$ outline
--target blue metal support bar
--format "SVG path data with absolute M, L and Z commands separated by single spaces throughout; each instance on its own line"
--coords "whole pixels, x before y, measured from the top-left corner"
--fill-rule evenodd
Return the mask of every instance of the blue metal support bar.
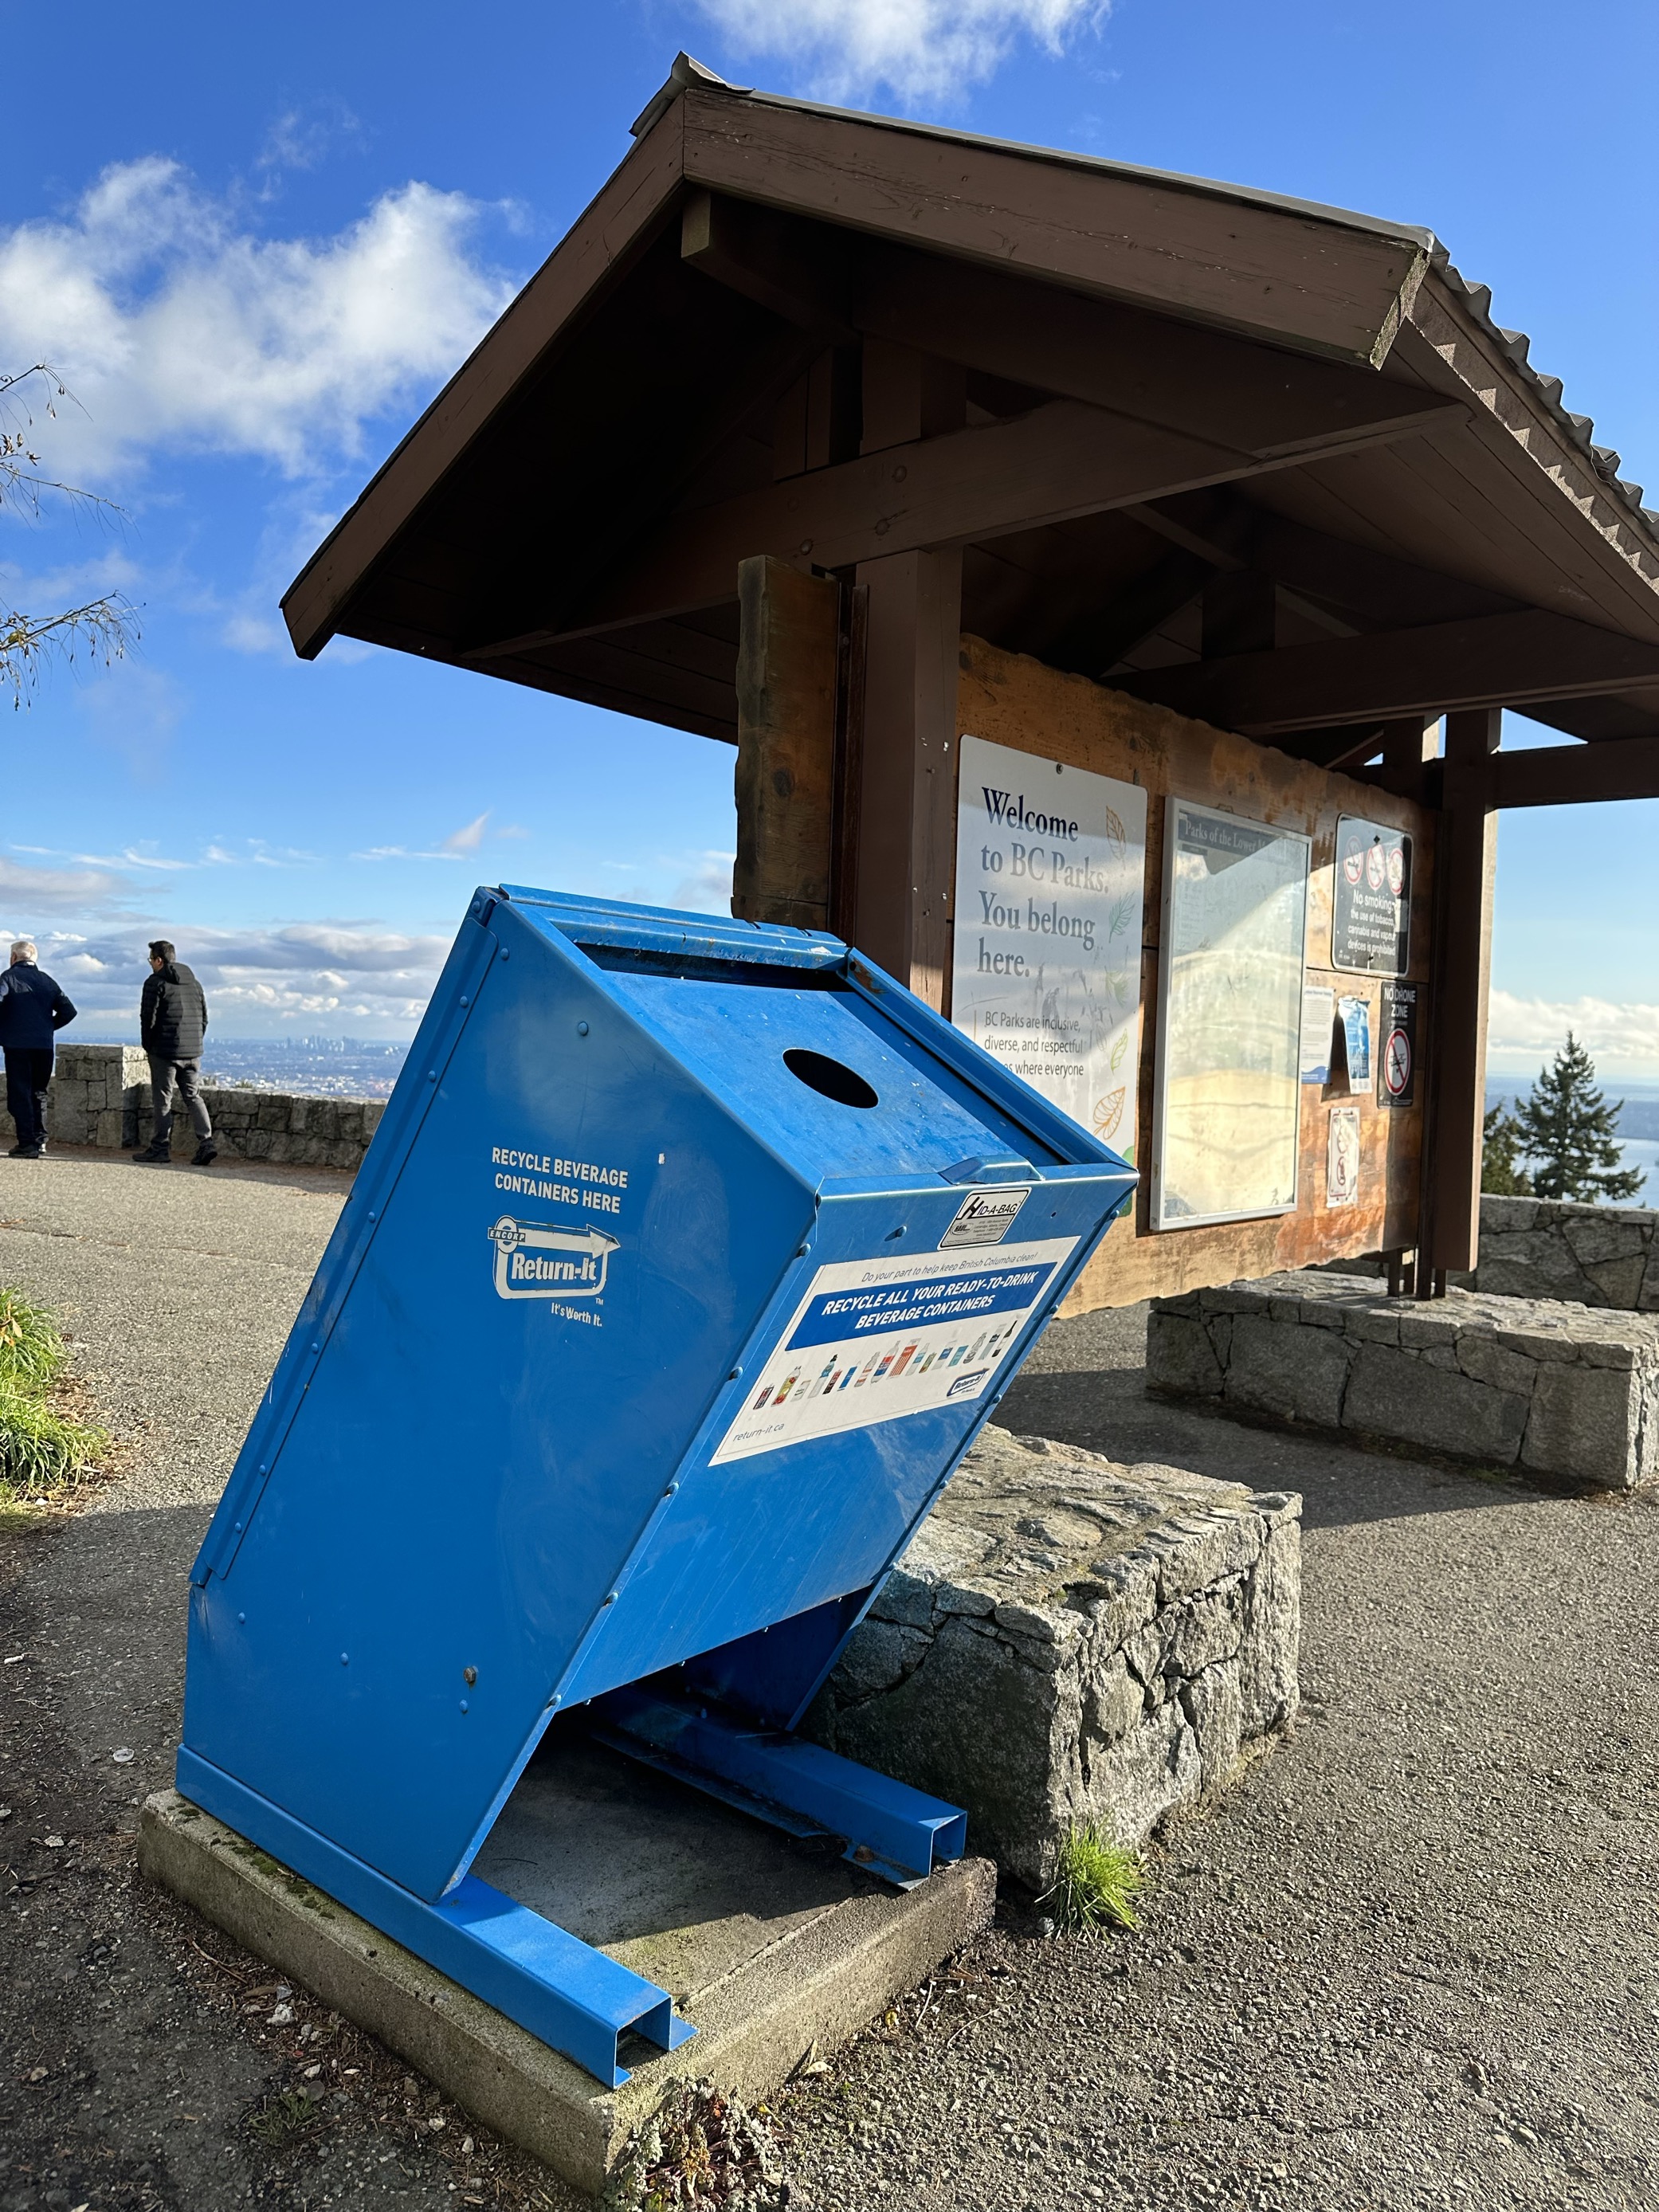
M 617 2038 L 629 2028 L 666 2051 L 695 2035 L 695 2027 L 676 2017 L 669 1994 L 476 1877 L 467 1876 L 435 1904 L 415 1896 L 186 1749 L 180 1749 L 178 1779 L 181 1793 L 390 1937 L 615 2088 L 630 2078 L 617 2062 Z
M 966 1848 L 966 1814 L 958 1808 L 785 1731 L 744 1727 L 714 1708 L 680 1703 L 629 1685 L 595 1701 L 592 1733 L 601 1741 L 796 1836 L 832 1835 L 846 1840 L 846 1858 L 904 1889 L 925 1881 L 935 1864 L 959 1858 Z

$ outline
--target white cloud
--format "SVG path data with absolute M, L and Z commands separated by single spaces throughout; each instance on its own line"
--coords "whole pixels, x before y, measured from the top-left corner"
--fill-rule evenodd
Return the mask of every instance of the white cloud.
M 120 877 L 112 872 L 107 864 L 88 861 L 60 867 L 43 868 L 0 857 L 0 913 L 12 916 L 12 923 L 0 926 L 0 935 L 9 938 L 40 932 L 28 927 L 36 915 L 79 914 L 89 907 L 104 908 L 118 900 L 126 887 Z
M 174 162 L 155 155 L 108 167 L 66 218 L 23 222 L 0 233 L 0 361 L 51 360 L 80 404 L 59 404 L 49 445 L 54 471 L 106 472 L 156 447 L 257 456 L 299 477 L 361 456 L 365 423 L 452 371 L 509 298 L 512 287 L 472 258 L 472 235 L 482 209 L 467 197 L 414 181 L 381 195 L 360 221 L 324 239 L 274 240 L 249 228 L 234 202 L 213 200 Z
M 846 99 L 884 85 L 902 97 L 945 99 L 991 76 L 1022 36 L 1057 54 L 1068 34 L 1105 16 L 1110 0 L 697 0 L 702 11 L 744 56 L 775 58 L 802 70 L 813 89 L 831 99 Z
M 326 1016 L 407 1031 L 417 1024 L 449 947 L 448 937 L 405 934 L 341 926 L 304 924 L 260 930 L 194 929 L 135 917 L 128 925 L 88 933 L 34 929 L 43 968 L 56 976 L 76 1003 L 83 1030 L 126 1028 L 136 1036 L 137 999 L 146 974 L 145 949 L 149 938 L 166 934 L 203 982 L 212 1024 L 222 1035 L 279 1032 L 290 1021 Z M 0 904 L 15 915 L 27 911 L 14 902 L 0 862 Z M 0 934 L 15 933 L 10 924 L 0 922 Z
M 459 856 L 469 855 L 477 852 L 482 844 L 485 828 L 489 817 L 489 811 L 486 810 L 467 824 L 452 833 L 441 842 L 444 852 Z
M 730 916 L 734 853 L 709 851 L 696 855 L 691 872 L 681 878 L 665 902 L 671 908 Z
M 258 160 L 258 167 L 274 177 L 286 171 L 313 169 L 343 146 L 361 146 L 364 136 L 360 120 L 343 101 L 335 97 L 318 100 L 281 112 L 270 126 Z
M 1497 1074 L 1533 1073 L 1564 1044 L 1569 1030 L 1585 1045 L 1601 1073 L 1659 1074 L 1659 1005 L 1638 1002 L 1611 1002 L 1587 996 L 1566 1002 L 1522 998 L 1494 989 L 1489 1000 L 1488 1066 Z

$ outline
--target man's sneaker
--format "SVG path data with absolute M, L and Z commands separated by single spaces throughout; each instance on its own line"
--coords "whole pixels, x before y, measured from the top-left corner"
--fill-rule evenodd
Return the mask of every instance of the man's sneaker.
M 22 1159 L 37 1161 L 45 1158 L 45 1146 L 35 1147 L 19 1148 L 15 1156 Z
M 205 1167 L 212 1164 L 218 1156 L 217 1147 L 210 1139 L 200 1142 L 191 1161 L 191 1164 L 199 1167 Z
M 166 1164 L 170 1163 L 171 1156 L 170 1148 L 158 1148 L 153 1145 L 130 1156 L 135 1163 L 150 1164 Z
M 28 1157 L 30 1148 L 20 1143 L 9 1149 L 8 1158 L 18 1158 Z

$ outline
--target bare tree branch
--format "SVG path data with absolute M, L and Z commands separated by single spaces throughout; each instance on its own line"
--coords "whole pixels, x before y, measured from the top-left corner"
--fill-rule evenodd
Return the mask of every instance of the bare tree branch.
M 73 665 L 80 650 L 109 665 L 135 648 L 140 634 L 136 607 L 118 592 L 43 618 L 0 610 L 0 683 L 12 689 L 14 709 L 22 706 L 38 682 L 44 662 L 55 655 Z M 55 419 L 58 399 L 77 404 L 58 374 L 44 362 L 0 377 L 0 507 L 38 521 L 45 495 L 56 494 L 76 507 L 94 511 L 105 519 L 124 517 L 123 510 L 107 499 L 35 473 L 41 459 L 28 441 L 32 417 L 26 404 L 20 410 L 12 397 L 36 379 L 47 386 L 46 415 Z
M 43 661 L 54 653 L 73 665 L 78 647 L 107 666 L 122 659 L 136 646 L 140 633 L 134 607 L 118 592 L 45 618 L 34 620 L 19 612 L 0 613 L 0 681 L 12 689 L 14 709 L 24 705 L 26 694 L 35 686 Z

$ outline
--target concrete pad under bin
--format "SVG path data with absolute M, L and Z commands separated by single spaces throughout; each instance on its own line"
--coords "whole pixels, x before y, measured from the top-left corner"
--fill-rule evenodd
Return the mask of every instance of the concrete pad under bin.
M 1319 1271 L 1285 1273 L 1153 1302 L 1148 1321 L 1147 1389 L 1288 1423 L 1355 1432 L 1486 1466 L 1522 1468 L 1551 1480 L 1626 1492 L 1659 1476 L 1659 1319 L 1576 1304 L 1455 1290 L 1431 1302 L 1388 1297 L 1371 1279 Z
M 831 1748 L 968 1808 L 970 1837 L 1034 1889 L 1048 1885 L 1066 1832 L 1087 1821 L 1138 1845 L 1165 1816 L 1223 1785 L 1239 1763 L 1288 1726 L 1297 1708 L 1301 1501 L 1158 1465 L 1123 1466 L 1080 1449 L 987 1427 L 849 1644 L 803 1726 Z
M 780 2084 L 812 2046 L 833 2049 L 991 1920 L 996 1869 L 983 1858 L 959 1861 L 906 1893 L 886 1889 L 823 1848 L 804 1844 L 586 1740 L 566 1740 L 532 1761 L 476 1865 L 478 1874 L 670 1990 L 699 2033 L 671 2055 L 638 2041 L 623 2054 L 632 2079 L 613 2091 L 173 1791 L 156 1792 L 144 1805 L 138 1850 L 141 1871 L 393 2050 L 485 2124 L 594 2195 L 629 2136 L 677 2080 L 709 2078 L 750 2099 Z

